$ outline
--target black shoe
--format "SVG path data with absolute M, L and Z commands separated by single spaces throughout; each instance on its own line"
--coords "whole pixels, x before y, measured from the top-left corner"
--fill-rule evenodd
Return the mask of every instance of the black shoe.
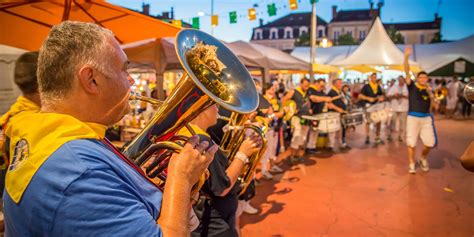
M 370 139 L 367 137 L 365 141 L 365 144 L 368 145 L 370 144 Z
M 351 147 L 347 145 L 343 145 L 341 148 L 342 150 L 347 151 L 353 149 Z
M 389 142 L 393 141 L 392 135 L 391 137 L 390 134 L 387 138 L 388 143 Z
M 321 152 L 319 150 L 315 149 L 308 149 L 307 148 L 306 153 L 312 155 L 316 154 L 320 154 Z

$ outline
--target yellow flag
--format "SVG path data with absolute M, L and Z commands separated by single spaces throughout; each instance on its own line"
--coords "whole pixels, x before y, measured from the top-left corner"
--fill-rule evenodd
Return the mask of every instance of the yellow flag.
M 212 15 L 211 20 L 211 25 L 214 27 L 218 26 L 218 15 Z
M 251 20 L 251 21 L 256 19 L 256 12 L 255 8 L 252 8 L 248 9 L 248 19 Z

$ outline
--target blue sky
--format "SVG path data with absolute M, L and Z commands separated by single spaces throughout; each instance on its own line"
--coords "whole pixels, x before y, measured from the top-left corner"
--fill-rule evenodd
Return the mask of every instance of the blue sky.
M 385 0 L 385 4 L 382 9 L 382 19 L 383 23 L 396 22 L 432 21 L 436 12 L 442 17 L 442 35 L 444 40 L 457 40 L 474 34 L 474 0 Z M 262 18 L 265 23 L 272 21 L 293 12 L 307 12 L 311 10 L 310 0 L 298 0 L 298 9 L 293 11 L 288 8 L 288 0 L 214 0 L 214 13 L 219 15 L 219 24 L 214 30 L 214 35 L 223 40 L 230 42 L 238 40 L 249 41 L 253 28 L 258 26 L 258 20 L 250 21 L 247 18 L 247 9 L 252 7 L 257 4 L 257 19 Z M 174 6 L 175 18 L 191 22 L 191 18 L 197 16 L 198 11 L 204 12 L 209 15 L 211 11 L 211 0 L 145 0 L 141 1 L 127 0 L 107 0 L 111 3 L 134 9 L 141 10 L 143 2 L 151 5 L 151 15 L 161 14 L 162 11 L 168 11 Z M 365 9 L 369 8 L 368 0 L 320 0 L 317 4 L 317 14 L 324 19 L 329 22 L 331 19 L 332 10 L 330 6 L 337 5 L 339 9 Z M 207 15 L 200 18 L 201 30 L 211 33 L 210 16 Z M 267 10 L 267 4 L 275 3 L 278 9 L 276 16 L 268 17 Z M 229 24 L 229 19 L 228 14 L 232 11 L 237 11 L 238 17 L 238 24 Z M 373 0 L 376 4 L 379 0 Z

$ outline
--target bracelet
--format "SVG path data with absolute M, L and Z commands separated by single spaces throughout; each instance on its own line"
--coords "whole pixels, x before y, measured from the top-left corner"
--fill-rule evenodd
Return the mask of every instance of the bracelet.
M 239 159 L 240 160 L 245 164 L 249 163 L 249 160 L 247 156 L 243 153 L 239 151 L 235 154 L 235 158 Z

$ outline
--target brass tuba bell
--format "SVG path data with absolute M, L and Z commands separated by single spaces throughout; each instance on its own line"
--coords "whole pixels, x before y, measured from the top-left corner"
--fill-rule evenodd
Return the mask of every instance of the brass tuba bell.
M 466 101 L 470 104 L 474 104 L 474 82 L 469 82 L 471 83 L 466 84 L 463 90 L 463 95 Z
M 181 128 L 185 126 L 200 113 L 215 103 L 231 111 L 242 113 L 250 113 L 258 107 L 258 97 L 255 85 L 248 71 L 235 55 L 219 40 L 199 30 L 185 29 L 178 33 L 175 43 L 175 49 L 179 60 L 185 72 L 176 86 L 167 98 L 158 108 L 157 112 L 146 126 L 123 150 L 123 154 L 145 170 L 146 175 L 163 189 L 166 178 L 166 170 L 172 153 L 180 151 L 181 145 L 187 138 L 175 135 Z M 187 54 L 196 44 L 215 46 L 217 59 L 222 63 L 224 67 L 221 72 L 217 72 L 201 61 L 190 59 Z M 203 174 L 199 183 L 193 188 L 193 192 L 198 191 L 207 177 Z M 135 99 L 141 99 L 134 94 Z

